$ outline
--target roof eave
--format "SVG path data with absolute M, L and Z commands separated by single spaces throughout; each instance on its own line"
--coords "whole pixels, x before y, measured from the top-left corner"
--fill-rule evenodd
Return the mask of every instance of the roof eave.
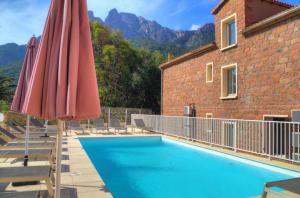
M 218 3 L 218 5 L 210 12 L 214 15 L 217 14 L 220 10 L 225 4 L 226 2 L 227 4 L 228 0 L 222 0 L 222 1 Z
M 176 58 L 161 65 L 160 64 L 160 69 L 162 70 L 172 66 L 183 62 L 187 60 L 189 60 L 195 57 L 210 51 L 217 49 L 217 46 L 215 42 L 213 42 L 204 46 L 192 51 L 182 55 Z

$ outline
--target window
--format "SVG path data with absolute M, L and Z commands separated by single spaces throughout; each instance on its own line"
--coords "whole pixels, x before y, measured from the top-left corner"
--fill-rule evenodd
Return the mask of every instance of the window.
M 206 113 L 206 118 L 210 119 L 213 118 L 213 114 L 211 113 Z
M 208 63 L 206 66 L 206 83 L 214 82 L 213 81 L 213 63 Z
M 221 50 L 224 50 L 235 46 L 237 42 L 237 27 L 236 18 L 236 14 L 234 14 L 222 20 L 221 23 Z
M 228 78 L 227 87 L 228 93 L 226 94 L 231 95 L 237 94 L 236 93 L 236 68 L 230 68 L 229 70 L 228 68 L 227 75 L 228 75 L 227 78 Z
M 236 44 L 236 32 L 235 25 L 235 21 L 232 21 L 228 23 L 226 27 L 227 29 L 227 34 L 226 32 L 227 36 L 226 34 L 227 38 L 227 46 L 230 46 Z
M 222 67 L 221 76 L 221 98 L 224 99 L 236 98 L 237 96 L 237 64 L 231 64 L 233 65 L 224 66 Z

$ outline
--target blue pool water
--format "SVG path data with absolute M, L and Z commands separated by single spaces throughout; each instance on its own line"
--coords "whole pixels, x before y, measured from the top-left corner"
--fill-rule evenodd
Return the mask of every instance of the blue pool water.
M 117 198 L 244 198 L 261 194 L 265 182 L 295 177 L 300 175 L 299 173 L 286 170 L 219 153 L 158 137 L 135 137 L 129 138 L 82 138 L 80 141 L 88 155 L 114 197 Z

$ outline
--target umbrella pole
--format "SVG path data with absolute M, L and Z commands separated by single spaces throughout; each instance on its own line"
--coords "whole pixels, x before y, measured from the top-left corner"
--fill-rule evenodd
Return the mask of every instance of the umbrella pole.
M 56 153 L 56 171 L 55 188 L 55 198 L 60 198 L 60 193 L 61 175 L 61 163 L 62 145 L 62 137 L 64 126 L 64 121 L 60 120 L 58 120 L 58 128 L 57 139 L 57 143 L 56 148 L 57 146 Z
M 25 142 L 25 149 L 24 162 L 24 166 L 28 166 L 28 147 L 29 137 L 30 121 L 30 117 L 29 115 L 27 116 L 26 127 Z
M 45 125 L 45 137 L 48 137 L 48 120 L 46 120 L 45 123 L 46 127 Z

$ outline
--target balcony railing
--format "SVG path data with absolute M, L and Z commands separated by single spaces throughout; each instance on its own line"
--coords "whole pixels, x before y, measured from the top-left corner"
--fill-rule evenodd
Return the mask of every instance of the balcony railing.
M 201 118 L 179 117 L 169 116 L 134 114 L 131 118 L 131 124 L 135 125 L 135 119 L 142 119 L 147 127 L 151 128 L 156 132 L 179 137 L 212 145 L 219 146 L 237 151 L 241 151 L 265 156 L 270 158 L 273 158 L 295 162 L 300 162 L 300 123 L 292 122 L 263 121 L 257 120 L 218 119 L 210 118 Z

